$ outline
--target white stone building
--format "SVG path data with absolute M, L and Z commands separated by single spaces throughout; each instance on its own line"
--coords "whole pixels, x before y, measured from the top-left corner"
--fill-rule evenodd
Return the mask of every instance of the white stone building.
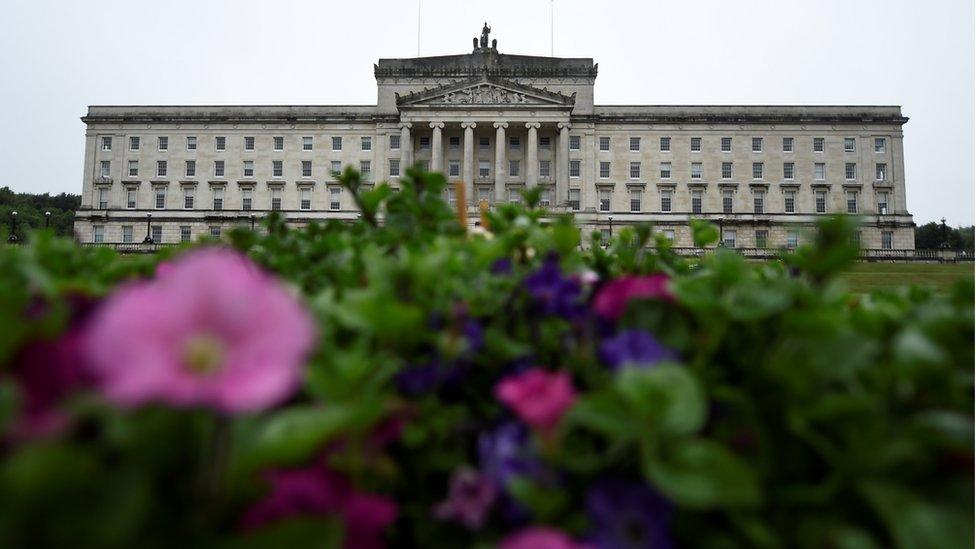
M 691 246 L 688 219 L 700 217 L 720 224 L 725 245 L 741 248 L 782 248 L 804 242 L 819 215 L 838 213 L 859 214 L 863 221 L 859 236 L 863 248 L 903 250 L 914 248 L 913 222 L 906 205 L 902 126 L 908 121 L 898 106 L 705 106 L 595 105 L 593 89 L 598 70 L 592 59 L 502 55 L 484 33 L 471 54 L 381 60 L 374 67 L 378 93 L 375 106 L 91 106 L 83 120 L 87 126 L 82 203 L 74 227 L 80 242 L 139 243 L 150 237 L 157 243 L 174 243 L 220 232 L 236 224 L 248 224 L 277 209 L 294 225 L 330 218 L 355 219 L 356 209 L 333 175 L 341 166 L 354 165 L 369 181 L 389 181 L 394 188 L 407 165 L 417 163 L 465 183 L 472 213 L 483 199 L 495 203 L 519 199 L 522 188 L 541 186 L 544 204 L 556 212 L 573 212 L 584 231 L 599 230 L 607 234 L 623 225 L 646 222 L 681 246 Z

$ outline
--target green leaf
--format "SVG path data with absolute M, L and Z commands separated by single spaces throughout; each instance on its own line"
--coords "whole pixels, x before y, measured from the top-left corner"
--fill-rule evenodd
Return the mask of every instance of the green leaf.
M 718 241 L 720 235 L 717 226 L 705 220 L 699 219 L 691 219 L 691 226 L 693 238 L 695 246 L 699 248 L 703 248 Z
M 640 431 L 638 423 L 633 421 L 626 406 L 615 394 L 608 392 L 590 394 L 583 397 L 575 403 L 568 416 L 569 421 L 588 429 L 612 437 L 624 439 L 633 439 L 637 437 Z
M 657 456 L 646 447 L 643 458 L 643 469 L 645 477 L 660 491 L 680 506 L 695 509 L 704 509 L 757 506 L 761 499 L 760 487 L 756 473 L 740 458 L 722 445 L 710 440 L 698 439 L 687 439 L 677 444 L 663 457 Z
M 962 509 L 943 507 L 925 500 L 901 486 L 883 481 L 864 482 L 859 490 L 885 524 L 896 546 L 904 549 L 915 548 L 973 547 L 972 509 L 967 513 Z
M 262 528 L 253 532 L 249 532 L 235 537 L 220 544 L 221 548 L 232 549 L 280 549 L 284 547 L 301 547 L 331 549 L 342 546 L 343 540 L 343 529 L 336 519 L 297 518 L 281 521 Z
M 648 368 L 626 368 L 616 375 L 615 388 L 629 408 L 635 412 L 638 417 L 632 418 L 670 435 L 680 435 L 696 433 L 702 426 L 706 415 L 705 396 L 694 374 L 684 367 L 672 364 L 663 364 Z

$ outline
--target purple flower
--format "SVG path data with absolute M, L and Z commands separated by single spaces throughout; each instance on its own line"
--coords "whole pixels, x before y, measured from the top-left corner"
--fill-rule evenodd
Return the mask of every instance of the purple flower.
M 455 520 L 472 530 L 478 530 L 483 526 L 498 496 L 498 487 L 491 479 L 470 467 L 462 467 L 454 472 L 451 479 L 448 498 L 435 507 L 434 516 L 441 520 Z
M 643 483 L 636 483 L 615 479 L 608 479 L 595 483 L 589 490 L 586 500 L 587 513 L 590 521 L 590 532 L 587 539 L 597 547 L 607 549 L 629 548 L 670 549 L 673 545 L 669 532 L 671 509 L 668 503 Z
M 511 274 L 513 270 L 513 266 L 511 258 L 500 258 L 493 263 L 491 267 L 491 273 L 498 275 L 506 275 Z
M 458 342 L 463 341 L 463 347 L 457 347 L 462 350 L 454 358 L 448 358 L 432 351 L 433 357 L 424 363 L 407 367 L 396 376 L 396 382 L 400 391 L 406 395 L 417 396 L 444 388 L 449 391 L 458 387 L 471 364 L 471 360 L 484 346 L 483 328 L 476 319 L 464 318 L 459 320 L 456 328 L 451 328 L 459 335 Z
M 660 362 L 677 358 L 674 351 L 664 346 L 646 331 L 634 329 L 622 330 L 618 335 L 604 340 L 600 346 L 598 352 L 599 359 L 612 370 L 616 370 L 626 365 L 638 367 L 647 367 L 652 366 Z
M 520 423 L 512 421 L 501 425 L 493 430 L 480 433 L 478 440 L 478 453 L 480 466 L 483 473 L 500 487 L 505 488 L 512 480 L 523 476 L 536 477 L 543 473 L 542 465 L 532 444 L 527 427 Z
M 584 307 L 580 300 L 582 287 L 580 281 L 564 275 L 559 265 L 558 259 L 550 256 L 540 268 L 526 277 L 524 281 L 525 286 L 535 305 L 542 314 L 559 316 L 569 319 L 577 318 L 583 313 Z

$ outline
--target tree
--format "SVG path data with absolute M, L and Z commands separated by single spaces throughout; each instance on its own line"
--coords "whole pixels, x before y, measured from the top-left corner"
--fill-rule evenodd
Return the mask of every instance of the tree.
M 951 227 L 935 222 L 931 222 L 915 228 L 915 248 L 920 249 L 941 249 L 944 243 L 948 244 L 949 249 L 973 252 L 973 239 L 974 227 Z
M 51 212 L 49 226 L 56 234 L 64 236 L 72 236 L 75 211 L 80 206 L 80 195 L 62 193 L 57 195 L 24 193 L 16 193 L 8 187 L 1 187 L 0 192 L 0 230 L 5 241 L 13 225 L 13 212 L 17 211 L 16 231 L 18 237 L 22 239 L 29 231 L 36 229 L 43 229 L 46 223 L 45 212 Z

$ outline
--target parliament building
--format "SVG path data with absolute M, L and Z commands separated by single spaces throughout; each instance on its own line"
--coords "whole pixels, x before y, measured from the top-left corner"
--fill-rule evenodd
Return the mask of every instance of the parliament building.
M 83 120 L 87 127 L 82 201 L 74 224 L 78 241 L 109 244 L 174 243 L 219 236 L 232 226 L 253 223 L 278 210 L 294 226 L 327 219 L 356 219 L 357 209 L 334 175 L 350 164 L 369 182 L 387 181 L 395 188 L 406 167 L 417 164 L 465 184 L 465 197 L 473 214 L 484 200 L 491 204 L 521 200 L 522 189 L 540 187 L 543 206 L 555 213 L 571 212 L 586 235 L 597 230 L 608 236 L 624 225 L 646 223 L 681 247 L 692 247 L 689 219 L 708 219 L 720 226 L 724 246 L 747 249 L 792 248 L 810 238 L 818 217 L 838 213 L 859 215 L 862 222 L 857 238 L 867 250 L 913 250 L 913 222 L 906 203 L 902 126 L 908 121 L 898 106 L 719 106 L 595 105 L 593 89 L 599 67 L 589 58 L 561 58 L 502 54 L 484 30 L 470 54 L 381 60 L 373 67 L 377 85 L 377 104 L 360 106 L 90 106 Z M 445 198 L 453 204 L 460 198 L 449 185 Z

